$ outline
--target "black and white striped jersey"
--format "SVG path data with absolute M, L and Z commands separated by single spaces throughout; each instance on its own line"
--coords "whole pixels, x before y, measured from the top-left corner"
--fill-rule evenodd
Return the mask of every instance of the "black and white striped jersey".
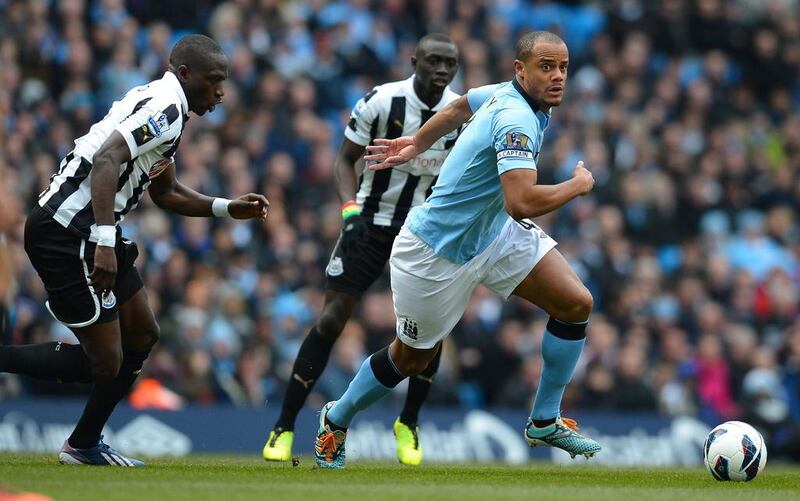
M 39 196 L 39 205 L 51 214 L 54 220 L 66 228 L 73 230 L 95 242 L 93 229 L 95 224 L 91 201 L 92 158 L 115 129 L 121 134 L 130 149 L 131 161 L 119 166 L 119 178 L 114 202 L 115 220 L 117 224 L 136 206 L 151 180 L 151 169 L 158 160 L 172 157 L 178 146 L 188 110 L 186 97 L 176 76 L 168 71 L 162 78 L 146 85 L 133 88 L 120 100 L 115 102 L 104 118 L 92 126 L 87 134 L 75 140 L 75 148 L 63 159 L 57 172 L 51 177 L 49 187 Z
M 401 227 L 411 207 L 421 204 L 429 194 L 432 186 L 446 157 L 454 144 L 459 132 L 454 131 L 435 143 L 430 149 L 411 161 L 391 169 L 372 171 L 365 168 L 359 179 L 356 202 L 362 214 L 375 225 Z M 439 103 L 430 108 L 419 99 L 413 87 L 414 75 L 408 79 L 377 86 L 355 105 L 345 132 L 347 138 L 357 144 L 366 146 L 376 138 L 395 138 L 414 134 L 432 115 L 460 96 L 447 87 Z

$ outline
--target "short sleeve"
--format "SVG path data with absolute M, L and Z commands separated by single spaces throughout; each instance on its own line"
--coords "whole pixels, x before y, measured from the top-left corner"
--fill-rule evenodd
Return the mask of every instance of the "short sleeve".
M 510 170 L 522 168 L 536 170 L 540 138 L 539 121 L 530 111 L 514 109 L 501 109 L 496 112 L 492 126 L 492 133 L 494 146 L 496 153 L 498 171 L 499 175 Z
M 377 89 L 374 89 L 358 101 L 351 113 L 350 119 L 345 131 L 345 137 L 356 144 L 363 146 L 369 145 L 373 138 L 373 125 L 380 114 L 378 99 L 375 96 Z
M 176 103 L 159 103 L 154 99 L 140 109 L 123 120 L 116 128 L 125 140 L 130 150 L 131 158 L 135 158 L 154 149 L 158 146 L 171 141 L 180 134 L 182 124 L 181 113 Z
M 499 84 L 493 84 L 471 89 L 467 92 L 467 99 L 471 110 L 474 114 L 483 104 L 487 100 L 493 95 L 495 90 Z

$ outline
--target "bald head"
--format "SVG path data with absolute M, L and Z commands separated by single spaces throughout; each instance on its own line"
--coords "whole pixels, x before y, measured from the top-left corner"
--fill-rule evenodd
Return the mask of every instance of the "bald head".
M 536 44 L 540 43 L 561 44 L 566 45 L 564 41 L 557 35 L 551 32 L 545 31 L 533 31 L 525 34 L 518 40 L 516 48 L 516 59 L 522 61 L 526 61 L 531 55 Z
M 176 69 L 182 65 L 192 68 L 205 65 L 209 58 L 225 58 L 223 51 L 217 42 L 207 36 L 199 34 L 193 34 L 182 37 L 177 43 L 170 54 L 169 61 L 170 67 Z

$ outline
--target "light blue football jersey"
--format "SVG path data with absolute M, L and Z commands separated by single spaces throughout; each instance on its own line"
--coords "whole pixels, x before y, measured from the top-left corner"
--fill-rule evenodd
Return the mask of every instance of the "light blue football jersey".
M 499 177 L 504 172 L 515 169 L 536 169 L 544 131 L 551 115 L 538 110 L 516 80 L 504 83 L 470 90 L 467 95 L 472 110 L 477 109 L 442 166 L 439 177 L 431 194 L 424 204 L 411 210 L 406 222 L 408 229 L 433 248 L 436 254 L 461 265 L 479 254 L 498 236 L 503 226 L 510 217 L 504 207 L 502 186 Z

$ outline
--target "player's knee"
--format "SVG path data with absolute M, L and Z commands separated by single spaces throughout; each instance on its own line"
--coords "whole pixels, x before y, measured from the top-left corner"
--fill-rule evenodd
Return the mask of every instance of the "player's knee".
M 317 329 L 320 335 L 331 341 L 336 341 L 341 333 L 347 320 L 341 317 L 338 313 L 330 311 L 325 310 L 324 309 L 317 322 Z
M 154 323 L 147 328 L 146 328 L 142 334 L 142 343 L 145 349 L 141 351 L 150 351 L 155 344 L 159 341 L 160 337 L 160 326 L 156 323 Z
M 131 350 L 139 352 L 149 353 L 153 347 L 158 341 L 160 337 L 160 328 L 157 323 L 153 322 L 154 323 L 144 326 L 138 326 L 133 332 L 129 333 L 130 337 L 125 341 L 124 346 L 126 350 Z
M 108 381 L 112 380 L 117 377 L 122 363 L 122 354 L 112 352 L 102 356 L 91 360 L 91 370 L 93 380 L 97 382 Z
M 557 319 L 569 322 L 582 322 L 587 320 L 591 313 L 593 306 L 593 296 L 585 286 L 581 286 L 572 296 L 567 306 L 555 315 Z
M 577 295 L 574 305 L 574 310 L 573 312 L 574 318 L 570 320 L 578 322 L 587 320 L 592 312 L 593 306 L 593 296 L 586 287 L 581 287 L 581 291 Z

